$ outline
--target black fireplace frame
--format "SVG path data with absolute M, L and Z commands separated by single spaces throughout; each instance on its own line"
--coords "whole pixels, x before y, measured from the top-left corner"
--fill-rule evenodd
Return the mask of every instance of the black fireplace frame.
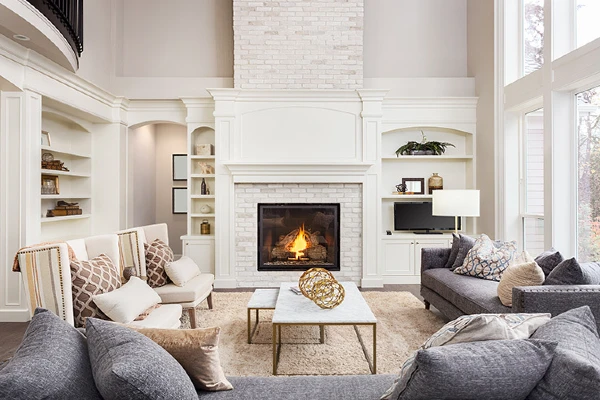
M 257 271 L 305 271 L 314 267 L 324 268 L 330 271 L 341 271 L 341 265 L 340 253 L 341 243 L 341 233 L 340 229 L 341 221 L 341 208 L 340 203 L 257 203 L 257 226 Z M 303 208 L 317 208 L 322 207 L 324 208 L 335 209 L 336 218 L 331 222 L 334 224 L 333 229 L 336 238 L 335 243 L 334 262 L 332 266 L 300 265 L 296 266 L 285 265 L 277 266 L 266 266 L 262 264 L 260 247 L 262 247 L 261 241 L 263 226 L 262 226 L 264 207 L 277 208 L 288 208 L 292 207 Z

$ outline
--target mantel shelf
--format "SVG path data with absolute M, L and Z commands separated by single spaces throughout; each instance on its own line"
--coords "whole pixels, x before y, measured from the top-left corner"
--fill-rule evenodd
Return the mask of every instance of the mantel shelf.
M 277 162 L 269 163 L 247 162 L 225 162 L 224 165 L 230 170 L 233 175 L 278 175 L 298 174 L 321 175 L 353 175 L 365 173 L 370 168 L 375 164 L 367 162 L 341 162 L 337 163 L 333 162 L 293 163 Z
M 382 160 L 387 161 L 421 161 L 425 160 L 429 161 L 434 160 L 469 160 L 473 159 L 473 155 L 412 155 L 404 155 L 396 157 L 397 156 L 382 157 Z
M 418 194 L 420 195 L 393 195 L 381 196 L 382 200 L 392 200 L 411 199 L 431 199 L 434 197 L 431 195 L 424 195 Z

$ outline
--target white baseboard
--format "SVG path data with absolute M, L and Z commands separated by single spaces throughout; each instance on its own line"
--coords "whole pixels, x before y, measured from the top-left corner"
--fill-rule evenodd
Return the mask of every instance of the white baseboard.
M 361 287 L 364 288 L 382 288 L 385 281 L 381 278 L 364 278 L 362 279 L 361 280 Z
M 382 280 L 384 284 L 420 284 L 421 280 L 420 276 L 391 276 L 387 275 L 387 276 L 384 275 Z
M 0 322 L 26 322 L 30 321 L 30 314 L 28 309 L 12 310 L 0 310 Z
M 216 278 L 214 282 L 214 288 L 221 289 L 230 289 L 237 288 L 237 281 L 234 279 L 220 279 Z

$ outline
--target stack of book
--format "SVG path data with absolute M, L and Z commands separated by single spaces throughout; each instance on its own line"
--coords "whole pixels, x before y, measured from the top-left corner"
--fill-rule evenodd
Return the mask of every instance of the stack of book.
M 63 201 L 58 201 L 56 207 L 52 210 L 48 210 L 46 216 L 49 217 L 67 216 L 74 215 L 82 215 L 82 209 L 78 205 L 78 203 L 70 203 Z

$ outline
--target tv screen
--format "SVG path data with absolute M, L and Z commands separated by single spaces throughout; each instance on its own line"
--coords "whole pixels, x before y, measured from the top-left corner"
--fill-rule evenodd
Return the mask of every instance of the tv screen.
M 432 216 L 432 202 L 394 202 L 394 230 L 399 231 L 435 231 L 454 230 L 455 226 L 455 218 L 451 216 Z M 461 217 L 458 220 L 458 229 L 461 229 Z

